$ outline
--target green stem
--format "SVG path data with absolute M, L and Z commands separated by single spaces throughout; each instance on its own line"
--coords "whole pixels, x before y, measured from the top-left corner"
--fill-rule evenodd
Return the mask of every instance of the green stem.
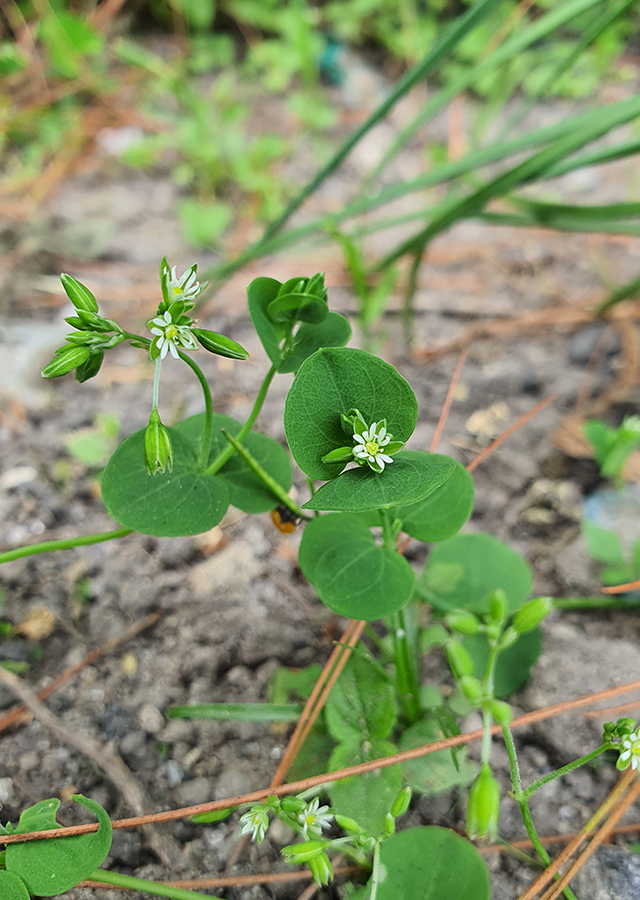
M 191 357 L 179 350 L 178 352 L 179 357 L 192 369 L 199 381 L 203 392 L 205 404 L 205 420 L 200 451 L 199 469 L 204 471 L 208 461 L 211 447 L 213 424 L 213 405 L 211 393 L 207 380 L 199 366 L 193 361 Z
M 495 667 L 500 650 L 495 645 L 490 644 L 489 654 L 483 682 L 483 692 L 485 697 L 493 699 L 494 693 L 494 685 Z M 481 753 L 481 759 L 483 763 L 490 763 L 492 736 L 493 716 L 486 707 L 483 711 L 483 733 Z
M 128 889 L 140 891 L 147 894 L 151 894 L 171 898 L 175 900 L 223 900 L 221 898 L 160 883 L 150 881 L 100 869 L 96 869 L 89 877 L 90 880 Z
M 587 763 L 609 749 L 613 749 L 617 746 L 608 742 L 604 742 L 600 747 L 578 759 L 552 772 L 548 773 L 544 776 L 530 785 L 522 794 L 523 798 L 528 800 L 534 792 L 549 782 Z
M 161 368 L 162 361 L 160 357 L 158 357 L 155 362 L 155 367 L 152 398 L 152 409 L 157 411 L 159 402 L 159 392 Z
M 0 564 L 29 556 L 53 551 L 71 549 L 75 547 L 95 544 L 123 537 L 133 533 L 133 529 L 125 528 L 120 528 L 109 532 L 94 534 L 70 539 L 52 540 L 17 548 L 0 554 Z
M 412 724 L 420 718 L 419 687 L 417 672 L 417 667 L 413 658 L 407 635 L 407 627 L 403 609 L 399 609 L 387 619 L 392 637 L 397 686 L 403 708 L 408 721 Z M 395 540 L 387 510 L 381 509 L 380 513 L 382 525 L 384 547 L 391 552 L 397 552 Z
M 223 428 L 221 431 L 223 435 L 230 444 L 269 490 L 273 493 L 278 500 L 300 518 L 311 521 L 311 517 L 304 512 L 287 493 L 284 489 L 260 464 L 250 452 Z
M 508 726 L 503 726 L 502 730 L 510 763 L 512 786 L 512 793 L 519 806 L 525 827 L 530 840 L 539 857 L 546 866 L 550 865 L 551 859 L 541 842 L 532 819 L 527 798 L 523 794 L 521 778 L 517 755 L 512 733 Z M 572 890 L 567 886 L 563 892 L 566 900 L 577 900 Z M 557 874 L 553 877 L 557 880 L 559 876 Z
M 269 370 L 262 384 L 251 413 L 244 425 L 235 437 L 240 444 L 251 430 L 262 408 L 272 381 L 276 373 L 276 369 L 273 365 Z M 212 475 L 219 471 L 234 453 L 234 447 L 230 445 L 219 454 L 206 470 L 206 474 Z
M 377 895 L 377 891 L 381 873 L 380 870 L 380 841 L 377 839 L 374 849 L 372 874 L 370 884 L 370 891 L 369 900 L 376 900 Z

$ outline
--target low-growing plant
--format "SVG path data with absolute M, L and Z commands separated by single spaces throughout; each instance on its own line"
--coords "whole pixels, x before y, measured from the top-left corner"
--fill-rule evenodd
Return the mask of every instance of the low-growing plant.
M 523 789 L 509 724 L 513 713 L 506 699 L 523 684 L 540 650 L 539 624 L 553 608 L 550 597 L 530 598 L 532 571 L 516 553 L 488 534 L 458 534 L 473 509 L 473 480 L 452 457 L 405 447 L 416 426 L 419 406 L 410 385 L 390 364 L 364 351 L 346 347 L 352 333 L 345 317 L 330 311 L 323 273 L 289 279 L 257 278 L 247 288 L 249 312 L 270 364 L 246 423 L 214 412 L 210 385 L 190 353 L 199 349 L 243 361 L 249 354 L 228 336 L 198 327 L 189 314 L 206 286 L 197 281 L 197 265 L 180 275 L 163 259 L 160 266 L 161 300 L 144 334 L 133 333 L 101 315 L 93 294 L 72 276 L 62 275 L 63 286 L 75 309 L 67 321 L 73 328 L 42 373 L 49 378 L 71 373 L 82 383 L 98 374 L 106 352 L 125 342 L 149 355 L 155 366 L 149 423 L 123 441 L 108 460 L 101 482 L 103 501 L 119 527 L 111 532 L 28 546 L 0 555 L 0 561 L 121 537 L 133 532 L 174 538 L 207 531 L 221 521 L 230 504 L 249 514 L 284 509 L 305 523 L 299 553 L 300 567 L 324 604 L 341 616 L 372 623 L 367 632 L 376 654 L 357 648 L 329 696 L 319 729 L 322 751 L 300 756 L 298 766 L 317 765 L 330 782 L 293 796 L 276 796 L 194 817 L 207 825 L 241 808 L 240 831 L 260 842 L 275 817 L 303 838 L 281 850 L 287 863 L 306 863 L 317 885 L 332 879 L 331 855 L 337 850 L 372 872 L 360 898 L 431 897 L 436 887 L 443 900 L 489 900 L 487 867 L 472 845 L 443 827 L 413 828 L 395 834 L 395 820 L 407 811 L 412 792 L 427 794 L 471 784 L 467 802 L 467 833 L 472 840 L 497 838 L 501 790 L 492 770 L 491 749 L 494 724 L 502 729 L 511 765 L 512 791 L 541 862 L 550 862 L 530 816 L 529 799 L 535 790 L 608 750 L 619 751 L 618 767 L 640 764 L 640 735 L 631 719 L 605 725 L 601 746 Z M 45 800 L 24 811 L 18 825 L 0 828 L 7 849 L 0 856 L 0 886 L 10 900 L 61 894 L 85 878 L 177 898 L 197 898 L 203 895 L 98 869 L 110 849 L 111 826 L 103 808 L 79 795 L 75 798 L 99 818 L 97 833 L 22 842 L 15 836 L 54 829 L 59 800 Z M 342 771 L 459 734 L 458 719 L 474 708 L 482 714 L 483 737 L 479 772 L 459 747 L 338 780 L 328 774 Z M 204 412 L 166 428 L 158 414 L 161 368 L 171 358 L 188 365 L 202 388 Z M 278 442 L 252 429 L 276 374 L 295 373 L 284 407 L 284 428 L 291 455 L 308 481 L 311 497 L 300 506 L 289 496 L 294 473 L 287 453 Z M 318 670 L 280 679 L 277 709 L 180 707 L 168 715 L 287 721 L 290 691 L 306 696 Z M 434 545 L 419 577 L 399 549 L 400 533 Z M 442 653 L 451 674 L 439 685 L 424 685 L 422 667 L 425 653 Z M 321 803 L 320 795 L 328 792 L 331 805 Z

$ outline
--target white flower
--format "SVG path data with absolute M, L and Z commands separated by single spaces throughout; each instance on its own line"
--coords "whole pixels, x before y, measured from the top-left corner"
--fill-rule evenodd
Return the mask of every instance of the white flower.
M 241 836 L 245 834 L 251 834 L 252 839 L 259 843 L 263 840 L 269 825 L 269 818 L 267 810 L 264 806 L 254 806 L 246 813 L 241 816 L 240 821 L 242 827 L 240 833 Z
M 186 325 L 179 325 L 174 323 L 170 311 L 168 310 L 156 317 L 149 322 L 150 332 L 158 337 L 157 345 L 160 351 L 160 358 L 164 360 L 169 350 L 174 358 L 178 358 L 178 348 L 193 350 L 198 350 L 198 345 L 195 337 L 191 332 L 190 327 Z
M 334 814 L 327 812 L 330 808 L 326 805 L 319 807 L 319 798 L 314 798 L 298 815 L 298 820 L 300 824 L 303 836 L 307 839 L 317 837 L 322 837 L 322 831 L 330 826 Z
M 173 266 L 169 273 L 168 265 L 163 274 L 165 278 L 170 299 L 170 303 L 177 299 L 187 302 L 194 301 L 206 287 L 206 283 L 202 285 L 196 280 L 196 267 L 194 266 L 187 270 L 178 279 L 176 266 Z
M 378 423 L 374 422 L 369 428 L 360 434 L 354 433 L 353 437 L 356 444 L 353 449 L 353 454 L 357 461 L 363 461 L 376 471 L 381 472 L 385 465 L 393 462 L 392 457 L 381 451 L 391 442 L 391 436 L 387 434 L 386 428 L 382 423 L 378 429 Z
M 626 768 L 630 763 L 633 769 L 639 770 L 640 764 L 640 727 L 622 740 L 621 744 L 622 750 L 619 757 L 619 762 L 622 763 L 626 762 L 626 766 L 619 766 L 619 768 Z

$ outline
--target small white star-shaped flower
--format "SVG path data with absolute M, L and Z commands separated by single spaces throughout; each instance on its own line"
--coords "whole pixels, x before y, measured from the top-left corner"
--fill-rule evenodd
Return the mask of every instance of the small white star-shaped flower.
M 179 278 L 177 275 L 177 269 L 174 265 L 169 272 L 168 267 L 163 271 L 171 301 L 179 299 L 188 303 L 195 300 L 206 287 L 206 282 L 203 286 L 196 280 L 196 268 L 192 267 L 184 272 Z
M 171 313 L 167 309 L 163 314 L 156 317 L 149 323 L 150 331 L 158 338 L 157 345 L 160 351 L 160 358 L 164 360 L 169 350 L 174 358 L 178 358 L 178 348 L 192 350 L 197 350 L 198 346 L 195 336 L 191 333 L 190 326 L 174 324 Z
M 264 806 L 254 806 L 246 813 L 242 815 L 240 819 L 241 827 L 240 835 L 249 834 L 257 843 L 261 843 L 266 833 L 269 823 L 269 818 L 267 810 Z
M 621 745 L 622 749 L 619 758 L 620 763 L 626 763 L 625 767 L 621 766 L 619 768 L 627 768 L 630 762 L 633 769 L 639 770 L 640 766 L 640 727 L 622 740 Z
M 367 463 L 376 471 L 382 472 L 385 465 L 393 462 L 392 457 L 382 452 L 392 439 L 387 433 L 386 427 L 382 423 L 378 429 L 378 423 L 374 422 L 369 428 L 360 434 L 354 433 L 353 437 L 356 444 L 353 449 L 353 454 L 356 459 Z
M 329 808 L 327 805 L 319 807 L 319 798 L 314 798 L 298 815 L 298 820 L 300 824 L 303 836 L 307 839 L 317 837 L 321 837 L 323 829 L 330 827 L 331 822 L 333 818 L 333 814 L 328 812 Z

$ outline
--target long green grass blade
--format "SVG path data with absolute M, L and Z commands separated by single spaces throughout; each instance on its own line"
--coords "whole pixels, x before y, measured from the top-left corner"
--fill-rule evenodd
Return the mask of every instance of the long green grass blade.
M 595 311 L 599 314 L 603 314 L 612 307 L 617 304 L 636 295 L 640 294 L 640 275 L 638 277 L 614 290 L 609 296 Z
M 297 721 L 302 711 L 302 706 L 297 704 L 243 703 L 213 703 L 206 704 L 179 706 L 170 707 L 165 714 L 168 719 L 180 718 L 195 719 L 204 719 L 220 721 L 282 722 L 292 722 Z
M 624 220 L 604 220 L 599 218 L 589 219 L 582 217 L 559 217 L 543 221 L 524 215 L 494 212 L 483 212 L 471 218 L 477 218 L 493 225 L 501 225 L 514 227 L 537 228 L 547 228 L 559 231 L 590 233 L 600 233 L 640 235 L 640 223 L 634 224 Z

